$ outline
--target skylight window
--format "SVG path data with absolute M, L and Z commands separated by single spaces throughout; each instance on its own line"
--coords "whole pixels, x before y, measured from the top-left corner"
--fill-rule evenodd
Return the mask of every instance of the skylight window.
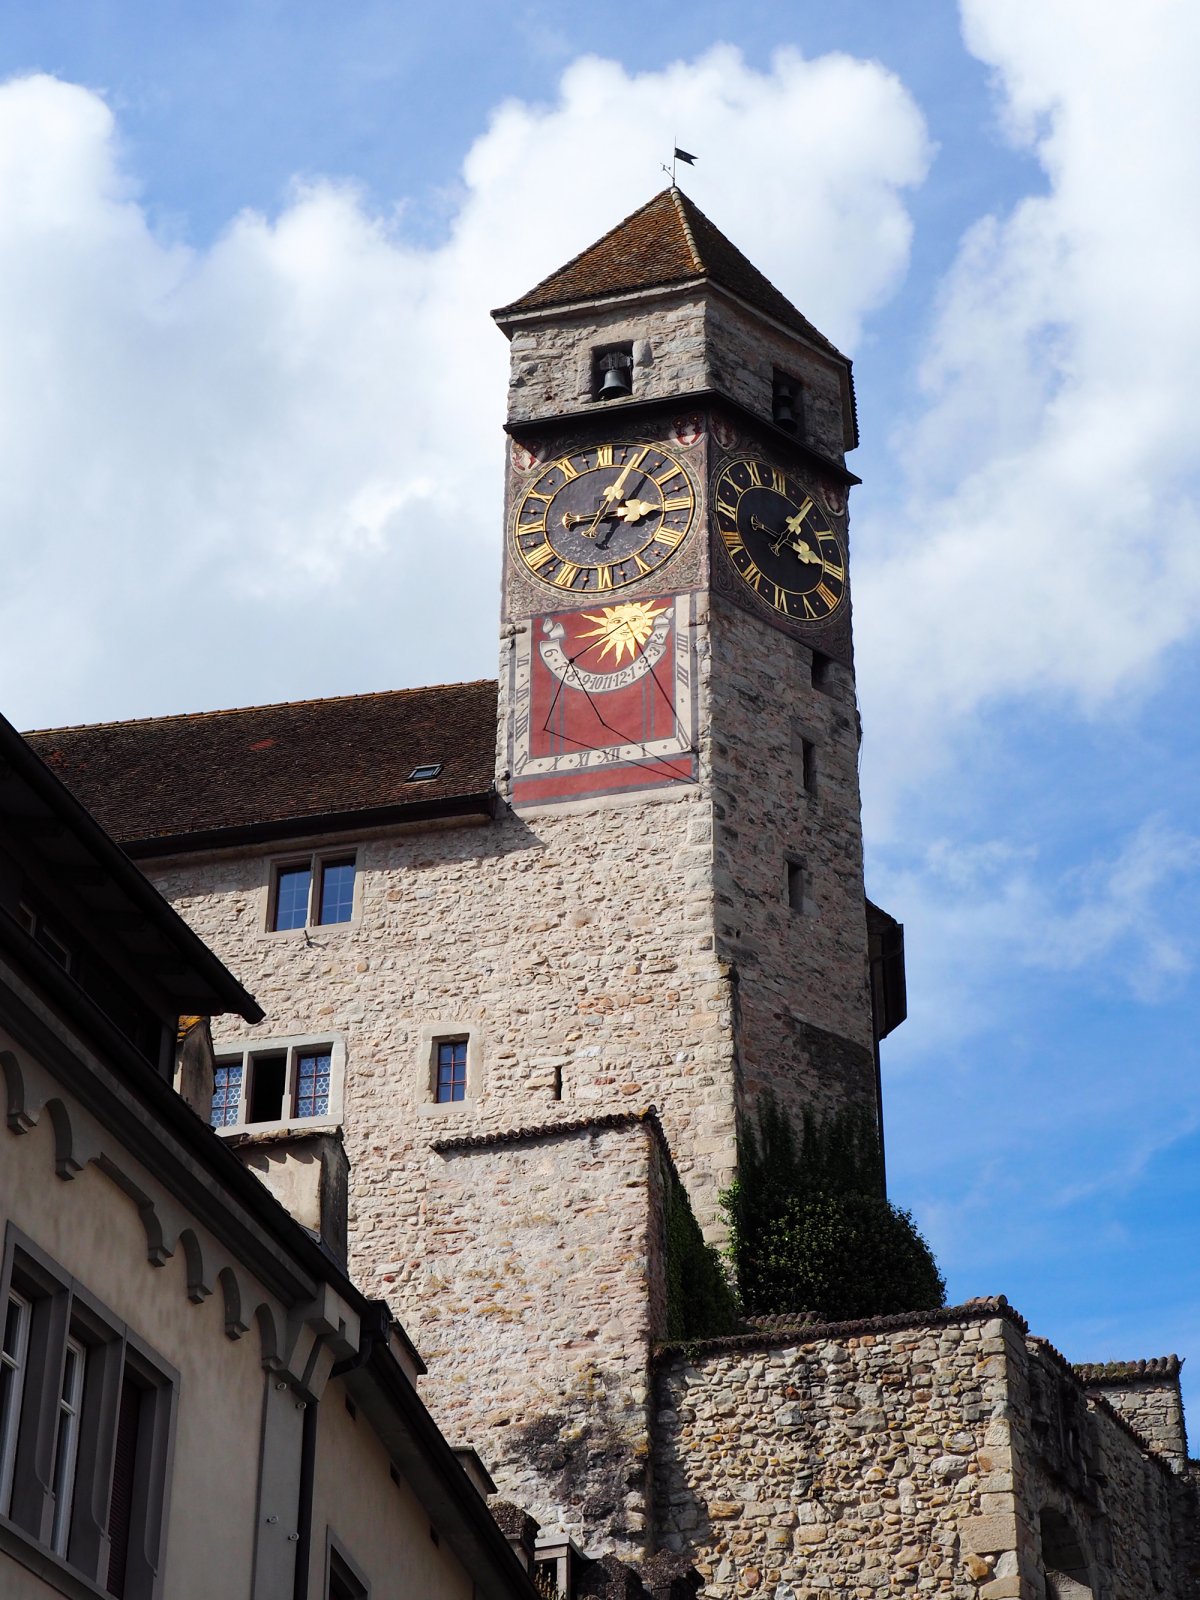
M 437 777 L 442 772 L 442 762 L 419 765 L 412 770 L 407 781 L 426 781 Z

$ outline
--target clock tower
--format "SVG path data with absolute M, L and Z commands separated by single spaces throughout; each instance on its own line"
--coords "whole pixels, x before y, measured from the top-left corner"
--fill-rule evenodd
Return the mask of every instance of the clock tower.
M 869 914 L 863 887 L 849 564 L 845 452 L 857 443 L 850 362 L 673 186 L 495 317 L 511 343 L 497 786 L 570 892 L 582 933 L 569 953 L 546 950 L 551 977 L 574 995 L 581 980 L 611 971 L 628 1032 L 623 1047 L 600 1046 L 608 1069 L 577 1080 L 578 1098 L 618 1099 L 627 1078 L 656 1106 L 700 1220 L 713 1232 L 718 1192 L 736 1171 L 737 1130 L 764 1091 L 794 1115 L 878 1102 L 877 1039 L 888 1026 L 872 1003 Z M 578 1017 L 566 1006 L 567 1033 L 579 1041 Z

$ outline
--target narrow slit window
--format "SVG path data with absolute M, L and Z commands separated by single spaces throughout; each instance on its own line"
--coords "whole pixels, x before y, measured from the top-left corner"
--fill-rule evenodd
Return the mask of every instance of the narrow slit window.
M 800 765 L 801 786 L 806 794 L 815 796 L 817 785 L 817 770 L 816 747 L 812 740 L 803 737 L 801 741 L 801 760 Z
M 804 863 L 799 861 L 788 861 L 787 866 L 787 898 L 789 907 L 794 913 L 803 914 L 809 910 L 809 888 L 807 872 Z
M 106 1586 L 110 1594 L 120 1597 L 125 1595 L 131 1532 L 136 1504 L 136 1481 L 139 1435 L 142 1416 L 144 1391 L 136 1382 L 127 1364 L 123 1373 L 118 1412 L 107 1531 L 110 1551 Z

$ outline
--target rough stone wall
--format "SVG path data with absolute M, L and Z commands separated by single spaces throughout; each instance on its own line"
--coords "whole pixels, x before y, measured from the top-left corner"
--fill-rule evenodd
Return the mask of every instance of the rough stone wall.
M 657 1536 L 667 1548 L 695 1558 L 711 1600 L 772 1594 L 798 1600 L 858 1600 L 897 1595 L 937 1595 L 953 1600 L 1045 1600 L 1051 1592 L 1096 1600 L 1195 1600 L 1197 1496 L 1191 1479 L 1175 1475 L 1103 1401 L 1090 1401 L 1060 1356 L 1026 1337 L 1015 1313 L 986 1303 L 913 1319 L 815 1328 L 769 1341 L 726 1341 L 663 1355 L 656 1378 L 655 1496 Z M 1066 1567 L 1055 1524 L 1077 1542 L 1083 1565 Z M 1056 1573 L 1085 1586 L 1047 1588 Z
M 618 1126 L 580 1125 L 565 1131 L 446 1146 L 430 1155 L 431 1183 L 425 1218 L 428 1312 L 422 1327 L 422 1352 L 430 1367 L 422 1394 L 453 1443 L 472 1443 L 487 1463 L 503 1496 L 525 1507 L 542 1525 L 544 1539 L 557 1527 L 593 1552 L 640 1553 L 646 1531 L 649 1444 L 648 1365 L 651 1341 L 665 1325 L 660 1154 L 652 1122 L 631 1116 Z
M 1073 1533 L 1083 1560 L 1078 1581 L 1085 1575 L 1097 1600 L 1139 1600 L 1160 1595 L 1172 1600 L 1192 1600 L 1198 1591 L 1193 1547 L 1198 1503 L 1191 1485 L 1175 1476 L 1159 1455 L 1104 1398 L 1089 1398 L 1071 1366 L 1045 1341 L 1029 1339 L 1014 1354 L 1009 1374 L 1013 1464 L 1013 1490 L 1001 1509 L 1015 1520 L 1020 1583 L 1002 1592 L 1028 1600 L 1041 1600 L 1045 1573 L 1054 1573 L 1056 1561 L 1050 1519 L 1059 1519 Z
M 708 382 L 705 349 L 705 296 L 695 292 L 687 295 L 631 297 L 619 306 L 572 316 L 558 314 L 532 325 L 526 323 L 513 331 L 510 360 L 509 419 L 516 422 L 569 414 L 593 403 L 593 352 L 596 348 L 629 342 L 634 344 L 633 401 L 673 397 L 704 389 Z M 613 417 L 617 430 L 623 401 L 617 400 L 600 403 L 596 408 Z
M 737 1041 L 743 1111 L 768 1087 L 795 1117 L 805 1105 L 828 1111 L 853 1100 L 873 1106 L 875 1094 L 857 762 L 858 740 L 853 678 L 846 668 L 830 663 L 825 688 L 812 685 L 812 651 L 739 608 L 714 598 L 711 625 L 710 718 L 715 840 L 716 951 L 737 973 Z M 802 863 L 806 886 L 804 910 L 791 909 L 788 892 L 788 861 Z M 805 737 L 815 746 L 816 788 L 808 794 L 801 781 L 801 742 Z
M 1131 1363 L 1076 1367 L 1080 1379 L 1089 1390 L 1099 1394 L 1154 1448 L 1178 1470 L 1182 1470 L 1187 1461 L 1187 1440 L 1179 1378 L 1180 1363 L 1175 1356 Z
M 714 388 L 769 421 L 773 413 L 773 378 L 776 367 L 802 381 L 802 426 L 798 437 L 832 459 L 841 460 L 846 446 L 844 368 L 814 348 L 746 311 L 721 293 L 692 292 L 688 294 L 633 296 L 618 306 L 569 315 L 559 313 L 516 327 L 512 336 L 508 418 L 518 423 L 574 413 L 594 403 L 592 353 L 596 348 L 628 342 L 634 346 L 633 401 L 675 397 Z M 597 405 L 619 430 L 622 400 Z
M 705 1599 L 784 1594 L 799 1600 L 847 1600 L 908 1593 L 975 1600 L 1000 1573 L 989 1525 L 995 1495 L 1008 1481 L 1007 1366 L 1012 1327 L 1001 1317 L 964 1312 L 955 1320 L 849 1333 L 832 1326 L 799 1343 L 670 1354 L 659 1367 L 656 1389 L 655 1498 L 658 1536 L 667 1548 L 693 1555 L 705 1581 Z
M 802 381 L 800 439 L 831 458 L 841 461 L 846 445 L 843 386 L 845 369 L 810 346 L 756 317 L 722 295 L 714 294 L 709 301 L 705 327 L 709 384 L 769 420 L 773 411 L 773 377 L 775 367 Z
M 640 800 L 523 820 L 506 811 L 493 826 L 412 832 L 359 842 L 356 921 L 299 936 L 265 932 L 269 870 L 265 857 L 248 855 L 149 867 L 154 882 L 258 997 L 268 1019 L 252 1029 L 223 1018 L 216 1044 L 327 1032 L 346 1039 L 344 1130 L 352 1174 L 350 1222 L 351 1270 L 372 1292 L 387 1292 L 419 1335 L 421 1298 L 419 1226 L 428 1180 L 424 1155 L 432 1138 L 652 1103 L 660 1105 L 671 1148 L 700 1215 L 712 1222 L 717 1188 L 732 1172 L 734 1140 L 730 985 L 711 948 L 711 810 L 693 786 L 662 801 Z M 475 1030 L 480 1061 L 478 1095 L 456 1106 L 431 1104 L 428 1035 Z

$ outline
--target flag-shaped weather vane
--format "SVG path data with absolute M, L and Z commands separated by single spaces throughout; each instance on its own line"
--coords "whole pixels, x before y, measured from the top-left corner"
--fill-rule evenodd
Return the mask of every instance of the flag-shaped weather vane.
M 676 187 L 676 166 L 678 162 L 683 162 L 688 165 L 694 165 L 697 160 L 696 156 L 675 145 L 672 160 L 669 169 L 664 163 L 661 169 L 669 175 L 672 187 Z

